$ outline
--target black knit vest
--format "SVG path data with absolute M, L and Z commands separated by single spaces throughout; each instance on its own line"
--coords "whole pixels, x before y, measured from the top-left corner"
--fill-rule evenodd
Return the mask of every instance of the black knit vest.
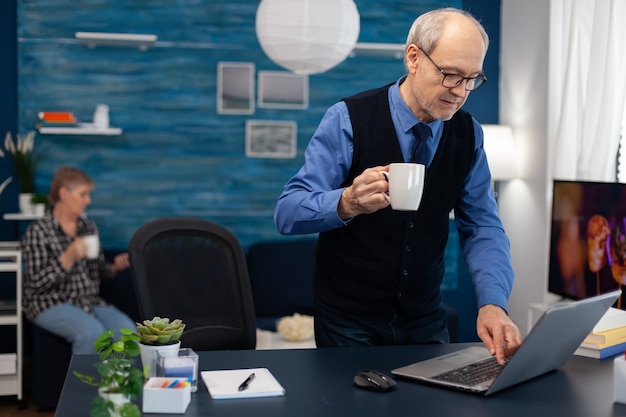
M 315 292 L 318 300 L 338 310 L 366 316 L 397 314 L 413 319 L 423 317 L 438 310 L 441 296 L 439 288 L 444 274 L 444 252 L 448 237 L 449 213 L 454 207 L 473 160 L 474 138 L 471 116 L 463 111 L 458 111 L 451 120 L 445 122 L 441 141 L 426 174 L 423 198 L 418 212 L 395 211 L 388 207 L 372 214 L 360 215 L 351 220 L 347 226 L 320 233 L 318 242 Z M 344 186 L 350 185 L 355 177 L 369 167 L 386 165 L 393 162 L 404 162 L 392 121 L 388 99 L 388 85 L 344 99 L 349 111 L 353 130 L 354 151 L 352 165 Z

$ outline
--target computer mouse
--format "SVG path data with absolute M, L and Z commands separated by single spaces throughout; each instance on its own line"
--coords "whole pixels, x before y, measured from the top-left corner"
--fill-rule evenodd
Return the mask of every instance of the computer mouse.
M 357 373 L 353 379 L 355 385 L 360 388 L 374 391 L 383 392 L 389 391 L 394 389 L 397 383 L 390 377 L 381 372 L 373 370 L 365 370 Z

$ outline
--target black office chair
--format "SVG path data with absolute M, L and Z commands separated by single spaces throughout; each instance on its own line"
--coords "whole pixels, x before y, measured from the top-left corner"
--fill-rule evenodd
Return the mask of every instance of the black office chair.
M 156 316 L 182 319 L 187 324 L 181 340 L 181 346 L 201 350 L 254 349 L 256 345 L 256 332 L 254 308 L 245 256 L 240 244 L 233 234 L 221 226 L 201 219 L 180 217 L 155 219 L 140 227 L 132 237 L 129 246 L 130 263 L 141 316 L 146 319 Z

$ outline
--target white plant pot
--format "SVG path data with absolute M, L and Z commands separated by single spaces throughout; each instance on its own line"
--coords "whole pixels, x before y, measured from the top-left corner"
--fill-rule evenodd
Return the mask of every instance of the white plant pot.
M 20 212 L 23 214 L 33 214 L 34 210 L 33 205 L 31 201 L 33 194 L 31 193 L 20 193 L 19 196 L 19 204 Z
M 176 352 L 180 349 L 181 342 L 179 340 L 177 343 L 168 345 L 150 345 L 139 343 L 140 352 L 142 363 L 144 369 L 148 367 L 147 373 L 146 374 L 147 378 L 154 377 L 156 376 L 156 370 L 157 366 L 156 361 L 156 352 L 162 350 L 172 350 Z
M 35 215 L 40 217 L 44 216 L 45 212 L 45 208 L 46 208 L 44 203 L 33 204 L 33 211 Z
M 114 405 L 113 410 L 110 410 L 109 415 L 112 417 L 120 417 L 121 415 L 120 411 L 124 404 L 131 402 L 130 397 L 124 394 L 120 393 L 108 393 L 103 387 L 98 389 L 99 396 L 108 401 L 111 401 Z

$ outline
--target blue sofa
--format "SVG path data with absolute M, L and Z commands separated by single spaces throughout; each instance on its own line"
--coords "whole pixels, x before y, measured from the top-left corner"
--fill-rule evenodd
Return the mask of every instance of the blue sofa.
M 279 318 L 297 313 L 309 315 L 313 315 L 313 283 L 315 263 L 315 250 L 318 239 L 301 239 L 278 241 L 266 241 L 255 243 L 248 248 L 247 258 L 258 328 L 272 331 L 276 331 L 276 322 Z M 455 308 L 445 303 L 443 305 L 447 313 L 448 327 L 451 342 L 458 342 L 458 314 Z
M 313 279 L 314 275 L 316 239 L 301 239 L 299 240 L 259 242 L 251 245 L 247 251 L 247 262 L 255 308 L 257 328 L 272 331 L 276 331 L 276 322 L 279 318 L 297 313 L 308 315 L 313 315 Z

